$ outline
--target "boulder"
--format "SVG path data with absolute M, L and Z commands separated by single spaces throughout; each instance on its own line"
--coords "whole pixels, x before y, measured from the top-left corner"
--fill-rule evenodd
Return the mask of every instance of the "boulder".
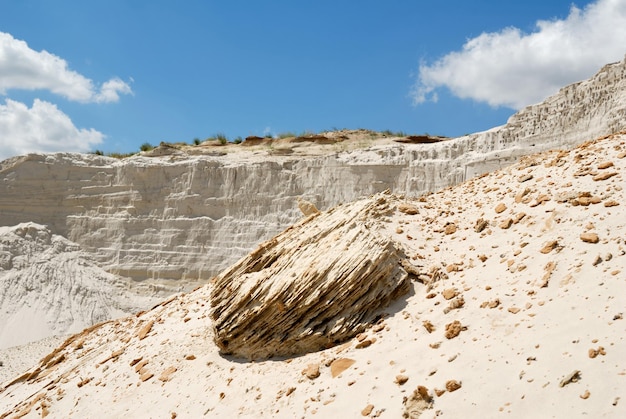
M 215 341 L 222 354 L 251 359 L 298 355 L 327 348 L 347 340 L 362 332 L 384 307 L 409 291 L 409 276 L 400 264 L 406 257 L 392 240 L 376 231 L 377 220 L 393 211 L 392 196 L 379 194 L 372 197 L 305 219 L 272 239 L 263 243 L 254 251 L 214 279 L 211 295 L 211 314 L 215 330 Z

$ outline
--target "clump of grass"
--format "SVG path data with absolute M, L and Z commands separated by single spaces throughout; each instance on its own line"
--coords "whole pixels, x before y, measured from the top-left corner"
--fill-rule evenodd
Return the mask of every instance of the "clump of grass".
M 149 143 L 150 142 L 145 142 L 140 146 L 140 150 L 144 152 L 150 151 L 150 150 L 154 149 L 154 146 Z
M 224 145 L 228 143 L 228 139 L 226 135 L 222 133 L 219 133 L 215 135 L 215 139 L 217 139 L 221 145 Z
M 243 140 L 241 136 L 236 137 L 233 141 L 234 143 L 235 144 L 239 144 L 243 142 Z
M 278 134 L 278 138 L 281 139 L 293 137 L 297 137 L 297 134 L 293 133 L 294 132 L 286 131 L 288 132 L 283 132 Z
M 195 145 L 199 145 L 201 144 L 201 140 L 200 139 L 196 137 L 196 138 L 193 139 L 193 144 Z

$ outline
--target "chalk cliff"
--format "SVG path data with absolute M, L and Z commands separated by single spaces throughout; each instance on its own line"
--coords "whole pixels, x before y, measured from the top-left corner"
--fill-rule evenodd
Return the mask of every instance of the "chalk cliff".
M 121 160 L 101 156 L 63 153 L 20 156 L 0 162 L 0 225 L 10 226 L 25 222 L 35 222 L 48 226 L 52 233 L 64 236 L 92 254 L 107 271 L 137 280 L 150 280 L 151 284 L 175 279 L 182 288 L 197 280 L 205 281 L 251 250 L 258 243 L 276 234 L 301 217 L 295 198 L 302 197 L 323 210 L 340 203 L 389 189 L 395 193 L 415 196 L 453 184 L 511 163 L 523 155 L 557 147 L 567 148 L 584 140 L 626 130 L 626 60 L 605 66 L 591 79 L 565 87 L 542 103 L 527 107 L 510 118 L 506 125 L 473 135 L 426 144 L 403 143 L 391 138 L 376 140 L 353 131 L 328 144 L 317 137 L 315 141 L 268 144 L 188 147 L 180 149 L 160 147 L 153 152 Z

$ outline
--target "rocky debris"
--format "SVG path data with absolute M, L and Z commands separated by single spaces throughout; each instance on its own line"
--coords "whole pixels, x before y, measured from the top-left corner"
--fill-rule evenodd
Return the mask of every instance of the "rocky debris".
M 412 419 L 418 419 L 424 412 L 424 411 L 432 408 L 434 403 L 433 398 L 429 393 L 427 388 L 423 386 L 418 386 L 418 388 L 413 391 L 412 395 L 403 399 L 404 410 L 403 414 L 403 418 Z
M 368 223 L 389 213 L 391 196 L 380 194 L 371 198 L 346 205 L 295 225 L 271 240 L 262 244 L 248 256 L 214 279 L 211 296 L 212 318 L 214 322 L 215 341 L 223 354 L 252 359 L 295 355 L 320 350 L 347 340 L 363 331 L 375 313 L 409 291 L 408 273 L 400 266 L 404 255 L 391 240 L 367 228 Z

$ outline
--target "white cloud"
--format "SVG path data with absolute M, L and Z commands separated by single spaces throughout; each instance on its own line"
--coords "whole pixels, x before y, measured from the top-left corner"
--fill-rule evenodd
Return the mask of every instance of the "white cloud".
M 34 152 L 42 152 L 71 151 L 84 152 L 93 150 L 94 146 L 102 142 L 104 138 L 103 134 L 93 129 L 80 129 L 74 126 L 70 118 L 53 104 L 39 99 L 35 99 L 31 108 L 20 102 L 6 99 L 5 105 L 0 105 L 0 160 L 13 156 Z
M 10 89 L 35 90 L 47 90 L 71 100 L 85 103 L 90 102 L 115 102 L 119 100 L 119 94 L 133 94 L 130 86 L 119 78 L 114 78 L 104 83 L 99 87 L 95 85 L 93 81 L 75 71 L 69 69 L 65 60 L 44 50 L 39 52 L 30 48 L 26 42 L 14 38 L 8 33 L 0 32 L 0 94 L 5 94 Z
M 597 72 L 604 64 L 621 60 L 626 52 L 626 0 L 598 0 L 582 10 L 572 6 L 568 18 L 561 20 L 538 21 L 534 32 L 527 34 L 516 28 L 507 28 L 495 33 L 484 33 L 466 42 L 461 51 L 450 52 L 430 65 L 422 64 L 411 95 L 415 104 L 437 99 L 437 89 L 446 87 L 457 97 L 487 103 L 492 106 L 505 106 L 516 109 L 541 101 L 567 84 L 588 78 Z

